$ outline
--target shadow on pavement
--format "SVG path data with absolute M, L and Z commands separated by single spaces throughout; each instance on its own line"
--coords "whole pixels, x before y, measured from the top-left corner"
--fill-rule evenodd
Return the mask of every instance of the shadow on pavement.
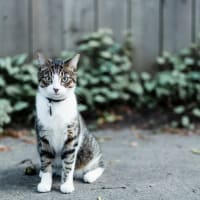
M 23 188 L 24 189 L 33 191 L 34 189 L 36 192 L 36 186 L 39 181 L 39 179 L 38 175 L 30 176 L 25 175 L 23 170 L 25 169 L 17 167 L 16 168 L 12 168 L 5 170 L 1 171 L 0 178 L 0 186 L 1 190 L 9 190 L 13 189 L 18 190 Z

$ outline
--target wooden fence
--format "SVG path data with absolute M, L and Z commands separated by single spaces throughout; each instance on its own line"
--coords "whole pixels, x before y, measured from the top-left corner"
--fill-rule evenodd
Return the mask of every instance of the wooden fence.
M 49 55 L 59 55 L 59 52 L 66 49 L 75 49 L 75 42 L 79 37 L 85 33 L 91 32 L 103 27 L 112 29 L 115 37 L 118 41 L 122 41 L 124 30 L 129 30 L 133 33 L 134 57 L 134 66 L 138 71 L 151 69 L 156 57 L 164 50 L 172 52 L 176 52 L 183 48 L 188 46 L 191 42 L 195 41 L 200 30 L 200 0 L 0 0 L 0 56 L 4 56 L 13 55 L 26 52 L 32 55 L 36 50 L 40 50 Z

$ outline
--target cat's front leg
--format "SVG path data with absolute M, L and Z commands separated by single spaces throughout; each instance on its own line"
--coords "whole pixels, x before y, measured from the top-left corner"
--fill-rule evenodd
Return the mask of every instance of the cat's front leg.
M 40 175 L 41 180 L 37 187 L 38 192 L 48 192 L 51 190 L 52 184 L 52 162 L 55 157 L 55 154 L 53 150 L 51 149 L 49 144 L 47 140 L 41 139 L 38 151 L 39 151 L 40 158 L 41 164 Z
M 68 139 L 65 144 L 63 150 L 61 157 L 62 161 L 62 183 L 60 187 L 61 192 L 64 193 L 70 193 L 74 191 L 73 177 L 74 173 L 75 163 L 77 151 L 77 143 L 75 137 L 71 138 L 68 138 Z

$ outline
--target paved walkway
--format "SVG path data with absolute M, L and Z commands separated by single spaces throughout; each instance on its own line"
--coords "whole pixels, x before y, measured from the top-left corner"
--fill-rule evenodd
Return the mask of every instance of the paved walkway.
M 59 200 L 63 199 L 84 200 L 94 200 L 98 199 L 107 200 L 200 200 L 200 155 L 191 153 L 192 148 L 200 149 L 200 136 L 196 135 L 186 136 L 163 134 L 154 135 L 147 132 L 133 131 L 127 129 L 116 131 L 109 130 L 96 132 L 95 134 L 100 140 L 106 162 L 107 168 L 104 174 L 98 181 L 93 184 L 85 184 L 75 180 L 75 192 L 71 194 L 61 194 L 59 191 L 59 180 L 55 180 L 52 192 L 43 194 L 37 193 L 36 186 L 39 180 L 38 176 L 26 176 L 23 172 L 23 167 L 16 164 L 25 159 L 29 158 L 38 163 L 35 145 L 25 143 L 17 139 L 7 138 L 0 140 L 0 144 L 8 145 L 12 147 L 12 151 L 0 153 L 0 199 L 3 200 Z

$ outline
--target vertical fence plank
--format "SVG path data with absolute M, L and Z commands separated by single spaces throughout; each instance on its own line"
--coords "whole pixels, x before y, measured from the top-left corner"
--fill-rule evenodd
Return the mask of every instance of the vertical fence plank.
M 171 0 L 166 0 L 164 1 L 163 14 L 163 25 L 164 29 L 163 34 L 163 50 L 165 50 L 169 51 L 173 53 L 177 52 L 181 49 L 186 47 L 191 43 L 192 35 L 192 5 L 192 1 L 190 0 L 175 0 L 177 1 Z
M 0 56 L 8 56 L 23 53 L 28 52 L 29 44 L 29 36 L 28 32 L 29 28 L 28 23 L 29 16 L 28 15 L 28 5 L 29 5 L 27 0 L 17 0 L 19 1 L 12 0 L 9 0 L 5 1 L 0 1 L 0 45 L 1 43 L 0 52 Z
M 142 71 L 146 70 L 148 71 L 152 70 L 152 67 L 155 62 L 156 55 L 157 57 L 159 53 L 159 0 L 133 0 L 132 3 L 132 31 L 133 35 L 134 57 L 134 68 L 138 71 Z
M 94 8 L 95 8 L 94 4 L 94 0 L 63 0 L 63 28 L 63 49 L 71 49 L 75 48 L 75 44 L 80 37 L 86 33 L 94 31 L 95 23 L 95 17 Z
M 200 38 L 200 1 L 198 0 L 196 0 L 195 3 L 195 39 L 198 40 L 196 39 Z
M 33 8 L 32 13 L 33 23 L 32 21 L 33 26 L 32 31 L 33 29 L 33 53 L 38 50 L 42 51 L 43 52 L 48 55 L 58 55 L 60 52 L 62 48 L 62 16 L 63 4 L 62 0 L 41 0 L 43 1 L 37 0 L 32 0 L 32 6 Z
M 112 29 L 116 40 L 121 41 L 123 37 L 124 31 L 127 30 L 128 19 L 127 10 L 128 10 L 127 5 L 127 1 L 123 0 L 99 0 L 98 3 L 98 22 L 99 28 L 108 28 Z
M 113 29 L 114 35 L 119 42 L 122 38 L 122 33 L 130 26 L 133 33 L 133 42 L 135 50 L 134 55 L 134 66 L 139 71 L 151 69 L 156 57 L 159 53 L 159 46 L 164 50 L 172 52 L 176 52 L 190 44 L 192 38 L 197 38 L 200 31 L 200 0 L 194 0 L 122 0 L 56 0 L 58 1 L 50 0 L 19 0 L 17 1 L 11 0 L 0 1 L 0 56 L 12 55 L 24 52 L 29 52 L 29 48 L 33 48 L 33 52 L 40 50 L 49 55 L 58 55 L 62 49 L 74 49 L 74 45 L 78 38 L 85 33 L 94 31 L 96 27 L 101 28 L 105 27 Z M 163 14 L 160 10 L 160 2 L 163 2 Z M 30 2 L 32 2 L 32 18 L 30 12 Z M 163 31 L 162 38 L 160 35 L 159 30 Z M 162 26 L 159 26 L 161 21 L 163 21 Z M 159 42 L 160 38 L 164 39 Z M 32 25 L 30 30 L 30 24 Z

